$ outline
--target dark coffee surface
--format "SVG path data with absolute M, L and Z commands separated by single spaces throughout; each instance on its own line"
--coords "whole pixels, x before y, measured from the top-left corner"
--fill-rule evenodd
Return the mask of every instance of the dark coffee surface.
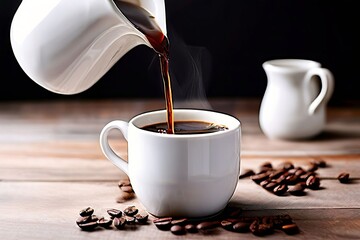
M 227 130 L 228 128 L 225 126 L 207 122 L 201 121 L 175 121 L 174 126 L 174 130 L 175 134 L 201 134 L 210 133 Z M 149 125 L 142 127 L 142 129 L 153 132 L 162 133 L 168 133 L 167 130 L 167 123 L 165 122 L 160 122 L 162 123 L 157 123 Z

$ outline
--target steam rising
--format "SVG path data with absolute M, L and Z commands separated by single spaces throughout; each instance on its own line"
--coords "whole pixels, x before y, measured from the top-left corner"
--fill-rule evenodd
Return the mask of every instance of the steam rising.
M 212 108 L 207 100 L 206 94 L 207 84 L 210 80 L 211 68 L 211 56 L 209 51 L 205 47 L 197 46 L 189 46 L 183 41 L 181 37 L 177 36 L 174 32 L 170 32 L 169 40 L 170 44 L 170 63 L 169 61 L 174 107 L 177 108 L 188 108 L 211 109 Z M 154 59 L 151 64 L 158 64 L 158 59 Z

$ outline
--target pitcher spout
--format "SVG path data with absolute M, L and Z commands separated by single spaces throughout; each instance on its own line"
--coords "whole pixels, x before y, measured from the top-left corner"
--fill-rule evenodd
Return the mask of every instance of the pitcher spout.
M 29 1 L 23 0 L 14 16 L 11 26 L 10 37 L 12 48 L 15 56 L 21 67 L 28 76 L 41 86 L 52 92 L 63 94 L 75 94 L 85 91 L 97 82 L 122 56 L 135 47 L 142 44 L 152 47 L 147 37 L 136 28 L 119 10 L 115 2 L 121 0 L 47 0 Z M 163 0 L 130 1 L 146 9 L 159 19 L 159 25 L 166 30 L 164 8 Z

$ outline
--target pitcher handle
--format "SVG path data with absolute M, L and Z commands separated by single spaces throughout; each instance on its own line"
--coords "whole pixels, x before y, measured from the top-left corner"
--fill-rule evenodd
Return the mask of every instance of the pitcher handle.
M 330 98 L 333 92 L 334 88 L 334 79 L 333 75 L 328 69 L 324 68 L 314 68 L 310 70 L 307 73 L 305 77 L 305 78 L 308 85 L 311 80 L 311 78 L 315 75 L 319 76 L 319 77 L 321 81 L 321 90 L 318 96 L 313 100 L 309 106 L 308 111 L 310 115 L 314 114 L 321 104 L 325 104 Z
M 102 130 L 100 136 L 100 145 L 103 153 L 107 158 L 109 160 L 116 166 L 122 170 L 128 175 L 128 165 L 127 161 L 117 155 L 114 151 L 110 146 L 108 141 L 108 137 L 110 130 L 115 129 L 119 129 L 126 141 L 128 141 L 128 126 L 129 126 L 128 122 L 123 121 L 119 120 L 115 120 L 108 123 Z

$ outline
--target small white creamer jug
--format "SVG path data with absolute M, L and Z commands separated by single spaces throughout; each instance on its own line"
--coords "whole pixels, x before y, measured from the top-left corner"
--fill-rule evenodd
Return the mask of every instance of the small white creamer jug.
M 14 16 L 11 26 L 10 37 L 12 48 L 15 56 L 21 67 L 29 77 L 43 87 L 53 92 L 64 94 L 75 94 L 86 90 L 94 84 L 125 54 L 134 47 L 142 44 L 152 47 L 146 36 L 135 27 L 125 16 L 117 6 L 116 1 L 124 2 L 138 6 L 148 11 L 155 20 L 162 32 L 166 36 L 166 21 L 164 0 L 23 0 Z
M 260 106 L 259 119 L 260 126 L 264 134 L 271 139 L 285 139 L 292 140 L 310 138 L 316 136 L 324 129 L 326 122 L 326 105 L 333 92 L 334 84 L 334 79 L 332 74 L 328 69 L 322 68 L 320 63 L 311 60 L 295 59 L 279 59 L 267 61 L 262 64 L 266 74 L 268 83 Z M 320 80 L 321 85 L 316 79 L 316 75 Z

